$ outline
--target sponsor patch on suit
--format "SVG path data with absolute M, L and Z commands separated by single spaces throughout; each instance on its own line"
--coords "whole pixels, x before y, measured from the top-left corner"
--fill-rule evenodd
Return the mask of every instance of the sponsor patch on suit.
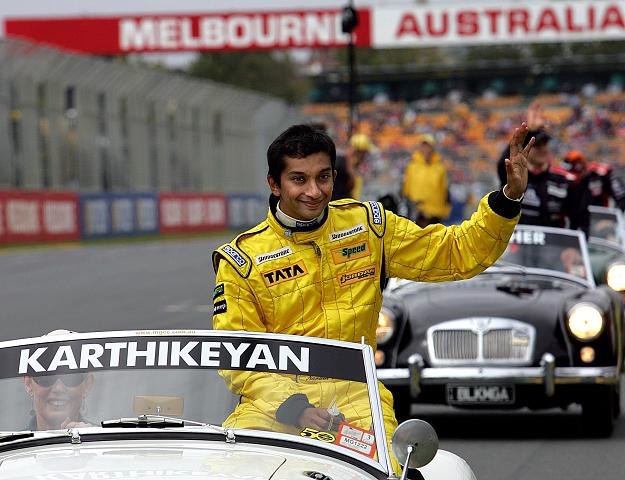
M 227 245 L 223 247 L 223 251 L 234 260 L 236 264 L 240 267 L 243 267 L 247 262 L 239 252 L 229 245 Z
M 225 313 L 227 310 L 227 304 L 226 300 L 222 300 L 215 303 L 214 304 L 213 315 L 216 315 L 221 313 Z
M 281 268 L 265 272 L 262 274 L 266 286 L 269 287 L 285 282 L 300 278 L 308 274 L 307 269 L 303 261 L 296 262 L 298 263 Z
M 256 266 L 269 261 L 277 259 L 285 257 L 292 254 L 293 250 L 289 247 L 285 247 L 274 251 L 261 254 L 255 257 Z
M 372 211 L 373 219 L 372 218 L 373 223 L 378 225 L 382 224 L 382 213 L 379 204 L 376 202 L 370 201 L 368 202 L 370 206 Z
M 217 285 L 216 285 L 213 292 L 213 299 L 215 299 L 220 296 L 224 294 L 225 290 L 224 284 L 222 283 Z
M 345 286 L 375 277 L 376 271 L 376 266 L 369 266 L 364 268 L 359 269 L 340 274 L 336 277 L 340 286 Z
M 332 256 L 335 264 L 343 263 L 352 260 L 364 257 L 370 255 L 370 251 L 369 246 L 367 241 L 362 241 L 339 247 L 331 250 Z
M 329 235 L 329 240 L 332 242 L 356 235 L 364 232 L 367 230 L 363 224 L 359 224 L 355 226 L 348 229 L 339 231 L 331 232 Z

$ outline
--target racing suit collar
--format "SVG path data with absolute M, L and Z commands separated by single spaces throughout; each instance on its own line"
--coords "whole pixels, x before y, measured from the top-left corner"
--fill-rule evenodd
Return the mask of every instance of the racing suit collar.
M 296 243 L 304 243 L 312 241 L 321 236 L 328 228 L 329 221 L 327 223 L 328 213 L 328 208 L 327 206 L 320 220 L 309 226 L 295 227 L 291 227 L 283 224 L 276 215 L 279 198 L 271 194 L 269 201 L 269 210 L 267 220 L 272 229 L 282 236 L 292 239 Z

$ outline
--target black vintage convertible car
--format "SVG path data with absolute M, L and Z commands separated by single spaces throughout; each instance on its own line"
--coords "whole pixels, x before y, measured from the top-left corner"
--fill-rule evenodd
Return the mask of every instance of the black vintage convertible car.
M 619 398 L 623 353 L 623 305 L 620 295 L 606 285 L 595 286 L 585 236 L 578 231 L 521 225 L 516 228 L 507 250 L 500 261 L 473 279 L 455 282 L 423 283 L 399 280 L 391 281 L 385 292 L 378 328 L 378 349 L 376 356 L 379 377 L 394 393 L 397 417 L 408 417 L 412 403 L 434 403 L 470 408 L 565 408 L 574 402 L 582 405 L 582 420 L 589 435 L 610 435 L 619 412 Z

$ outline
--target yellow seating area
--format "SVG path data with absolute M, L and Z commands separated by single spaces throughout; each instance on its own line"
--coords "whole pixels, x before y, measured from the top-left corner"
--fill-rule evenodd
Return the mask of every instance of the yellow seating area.
M 420 134 L 429 133 L 435 136 L 438 146 L 451 170 L 458 169 L 463 170 L 455 176 L 469 181 L 481 175 L 495 173 L 495 165 L 514 127 L 524 120 L 529 101 L 538 100 L 543 107 L 549 130 L 553 138 L 552 147 L 556 161 L 569 149 L 579 149 L 585 152 L 591 160 L 625 166 L 625 93 L 602 92 L 589 99 L 560 94 L 542 95 L 532 99 L 519 96 L 488 98 L 479 98 L 466 103 L 450 104 L 442 100 L 437 105 L 426 110 L 402 102 L 364 103 L 358 106 L 358 120 L 353 131 L 367 134 L 379 150 L 380 157 L 392 157 L 390 168 L 402 169 L 416 145 Z M 311 121 L 323 121 L 340 148 L 347 144 L 348 121 L 349 113 L 347 104 L 310 104 L 303 107 L 303 113 Z

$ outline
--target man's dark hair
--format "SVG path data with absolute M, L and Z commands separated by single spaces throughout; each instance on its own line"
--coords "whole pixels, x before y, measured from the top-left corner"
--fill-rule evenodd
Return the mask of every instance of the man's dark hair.
M 299 158 L 303 158 L 316 153 L 326 153 L 330 158 L 332 170 L 335 170 L 336 158 L 336 148 L 332 139 L 323 131 L 312 125 L 302 124 L 291 126 L 277 137 L 269 147 L 267 151 L 268 175 L 272 177 L 277 184 L 280 185 L 280 176 L 285 167 L 284 157 Z

